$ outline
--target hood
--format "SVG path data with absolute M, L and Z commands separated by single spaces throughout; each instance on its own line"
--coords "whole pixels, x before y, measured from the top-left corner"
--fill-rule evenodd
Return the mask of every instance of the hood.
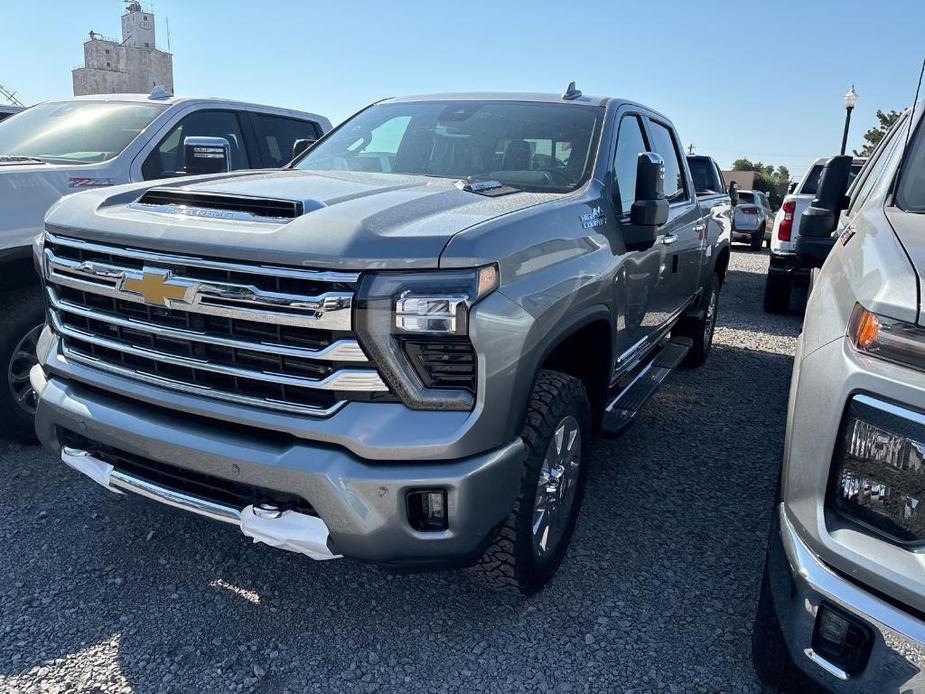
M 886 212 L 887 219 L 895 232 L 911 262 L 916 274 L 917 283 L 920 288 L 925 286 L 925 215 L 905 212 L 895 207 L 889 207 Z M 918 308 L 918 318 L 917 323 L 921 326 L 925 326 L 925 320 L 921 304 Z
M 144 208 L 135 202 L 150 186 L 125 186 L 68 197 L 49 213 L 47 224 L 89 239 L 166 251 L 260 262 L 346 270 L 436 268 L 443 249 L 452 236 L 483 222 L 561 197 L 557 194 L 517 192 L 493 198 L 459 189 L 453 180 L 429 177 L 350 172 L 273 171 L 159 182 L 155 187 L 231 197 L 260 198 L 301 203 L 302 214 L 293 219 L 279 222 L 242 221 L 167 213 Z

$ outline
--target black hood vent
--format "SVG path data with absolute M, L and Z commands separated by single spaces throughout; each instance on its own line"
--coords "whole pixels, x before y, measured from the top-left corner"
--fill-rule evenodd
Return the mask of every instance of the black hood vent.
M 302 215 L 304 211 L 302 202 L 297 201 L 233 195 L 165 188 L 153 188 L 144 193 L 137 201 L 137 205 L 162 208 L 160 211 L 179 213 L 212 210 L 216 214 L 202 214 L 196 216 L 207 216 L 224 217 L 223 212 L 230 218 L 235 215 L 277 220 L 286 219 L 293 219 Z

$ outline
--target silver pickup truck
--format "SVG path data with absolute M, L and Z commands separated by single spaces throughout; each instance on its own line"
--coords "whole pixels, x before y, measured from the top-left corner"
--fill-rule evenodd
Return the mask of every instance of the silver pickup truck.
M 719 294 L 729 259 L 729 219 L 698 203 L 676 131 L 667 117 L 625 100 L 584 96 L 572 84 L 564 95 L 466 94 L 390 99 L 368 107 L 327 135 L 286 171 L 228 174 L 91 191 L 64 199 L 49 212 L 37 254 L 49 308 L 31 381 L 38 394 L 37 434 L 63 461 L 112 491 L 129 491 L 236 525 L 249 538 L 323 560 L 343 556 L 404 570 L 466 566 L 491 583 L 530 593 L 544 586 L 561 562 L 578 515 L 589 464 L 592 436 L 622 431 L 675 366 L 702 364 L 710 350 Z

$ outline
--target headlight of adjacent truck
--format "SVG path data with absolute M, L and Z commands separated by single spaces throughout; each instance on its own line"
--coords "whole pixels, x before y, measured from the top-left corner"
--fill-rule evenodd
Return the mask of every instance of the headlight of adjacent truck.
M 881 359 L 925 371 L 925 331 L 916 325 L 892 319 L 872 313 L 861 306 L 856 305 L 851 318 L 848 331 L 851 342 L 859 351 Z
M 363 274 L 357 296 L 356 329 L 362 344 L 379 367 L 385 379 L 408 406 L 417 409 L 470 410 L 474 405 L 477 370 L 476 358 L 469 336 L 469 311 L 499 286 L 498 266 L 490 265 L 477 269 L 398 273 L 388 272 Z
M 925 416 L 863 395 L 857 395 L 849 403 L 835 460 L 835 473 L 833 477 L 832 503 L 837 511 L 901 543 L 915 543 L 925 540 Z

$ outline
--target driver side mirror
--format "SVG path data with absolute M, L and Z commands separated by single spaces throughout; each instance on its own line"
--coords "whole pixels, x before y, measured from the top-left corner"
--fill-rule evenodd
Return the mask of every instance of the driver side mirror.
M 230 142 L 224 137 L 190 136 L 183 139 L 182 162 L 182 167 L 184 174 L 189 175 L 223 173 L 230 171 Z
M 834 156 L 826 164 L 822 173 L 816 196 L 811 206 L 802 214 L 796 246 L 797 254 L 804 263 L 816 267 L 821 267 L 834 244 L 832 234 L 836 228 L 841 211 L 848 206 L 846 194 L 848 188 L 853 157 L 848 155 Z
M 737 185 L 734 183 L 730 183 L 728 190 L 728 193 L 730 197 L 732 207 L 738 206 L 740 199 Z
M 644 250 L 650 248 L 655 242 L 659 228 L 667 222 L 669 214 L 669 204 L 664 195 L 665 166 L 662 157 L 653 152 L 644 152 L 638 155 L 635 200 L 630 211 L 630 224 L 623 228 L 624 242 L 628 250 Z
M 306 150 L 318 140 L 307 138 L 302 138 L 294 141 L 292 149 L 292 159 L 296 158 L 306 151 Z

